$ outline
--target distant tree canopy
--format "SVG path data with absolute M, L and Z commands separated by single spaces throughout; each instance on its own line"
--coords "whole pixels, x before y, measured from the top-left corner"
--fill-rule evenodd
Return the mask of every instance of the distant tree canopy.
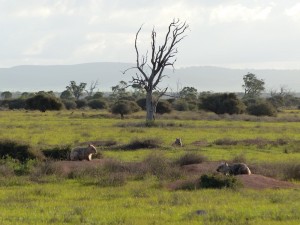
M 240 114 L 244 112 L 246 108 L 243 102 L 239 99 L 237 97 L 234 93 L 223 93 L 219 94 L 213 94 L 205 96 L 201 98 L 201 107 L 202 109 L 214 112 L 217 114 L 226 114 L 224 113 L 233 114 Z
M 27 99 L 26 102 L 27 108 L 33 110 L 39 110 L 43 112 L 47 111 L 48 110 L 61 110 L 63 107 L 63 103 L 57 98 L 51 95 L 47 94 L 39 94 Z
M 11 99 L 12 97 L 12 93 L 8 91 L 5 91 L 1 93 L 1 96 L 2 98 L 8 100 L 6 99 Z
M 69 100 L 73 98 L 73 95 L 71 91 L 70 90 L 66 90 L 62 92 L 60 96 L 61 99 L 69 99 Z
M 264 88 L 265 83 L 264 80 L 260 79 L 257 78 L 255 74 L 251 73 L 247 73 L 249 74 L 243 76 L 243 79 L 244 83 L 242 86 L 244 89 L 244 98 L 256 98 L 260 96 L 261 92 L 265 90 L 265 86 Z
M 85 83 L 80 83 L 78 86 L 75 81 L 70 81 L 70 85 L 65 87 L 67 88 L 66 89 L 72 93 L 76 99 L 77 100 L 82 96 L 84 91 L 87 84 Z
M 197 97 L 198 93 L 196 88 L 192 87 L 185 87 L 179 92 L 179 96 L 182 100 L 183 99 L 187 101 L 197 101 Z
M 134 112 L 136 112 L 140 110 L 140 108 L 137 104 L 136 102 L 124 100 L 122 100 L 117 102 L 112 106 L 111 110 L 113 114 L 120 114 L 120 115 L 123 120 L 124 116 L 125 115 L 130 114 Z

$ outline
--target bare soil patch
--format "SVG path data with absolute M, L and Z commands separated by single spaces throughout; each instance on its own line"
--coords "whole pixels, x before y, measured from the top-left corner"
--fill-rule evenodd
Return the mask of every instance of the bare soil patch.
M 293 188 L 300 188 L 300 186 L 293 183 L 272 178 L 257 174 L 252 174 L 250 175 L 240 175 L 236 176 L 243 184 L 245 188 L 258 189 L 258 190 L 263 189 L 270 189 Z M 108 159 L 95 159 L 91 161 L 59 161 L 53 162 L 52 166 L 66 176 L 71 173 L 77 171 L 88 169 L 98 168 L 104 164 Z M 195 177 L 199 177 L 204 174 L 212 173 L 216 173 L 216 169 L 221 162 L 204 162 L 202 163 L 183 166 L 181 167 L 184 172 L 192 178 L 190 179 L 195 179 Z M 175 189 L 175 187 L 184 182 L 179 180 L 169 185 L 169 189 Z

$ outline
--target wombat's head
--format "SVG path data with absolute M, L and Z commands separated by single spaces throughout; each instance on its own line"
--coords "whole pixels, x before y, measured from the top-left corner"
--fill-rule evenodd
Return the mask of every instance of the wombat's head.
M 216 171 L 219 172 L 224 173 L 225 174 L 229 172 L 230 168 L 228 164 L 226 163 L 221 163 L 223 164 L 219 165 Z
M 91 144 L 89 144 L 87 150 L 89 151 L 87 152 L 91 154 L 92 153 L 96 153 L 97 151 L 96 152 L 96 147 Z

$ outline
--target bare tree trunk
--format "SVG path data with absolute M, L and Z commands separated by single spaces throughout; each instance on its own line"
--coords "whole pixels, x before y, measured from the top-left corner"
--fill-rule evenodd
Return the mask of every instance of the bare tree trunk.
M 153 101 L 152 91 L 148 91 L 146 95 L 146 108 L 147 112 L 146 119 L 148 121 L 150 121 L 154 120 L 155 116 L 154 118 L 155 112 L 155 103 Z

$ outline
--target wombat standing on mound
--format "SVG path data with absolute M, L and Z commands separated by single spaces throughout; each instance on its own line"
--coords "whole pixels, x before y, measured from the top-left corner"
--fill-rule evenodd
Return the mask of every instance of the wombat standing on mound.
M 92 154 L 96 153 L 96 147 L 90 144 L 89 143 L 88 147 L 78 147 L 73 149 L 70 154 L 70 158 L 72 161 L 81 160 L 86 160 L 90 161 L 92 158 Z
M 223 163 L 217 168 L 217 172 L 220 172 L 226 175 L 236 175 L 245 174 L 250 175 L 251 173 L 251 172 L 247 165 L 243 163 L 237 163 L 230 165 L 226 164 L 228 163 Z

